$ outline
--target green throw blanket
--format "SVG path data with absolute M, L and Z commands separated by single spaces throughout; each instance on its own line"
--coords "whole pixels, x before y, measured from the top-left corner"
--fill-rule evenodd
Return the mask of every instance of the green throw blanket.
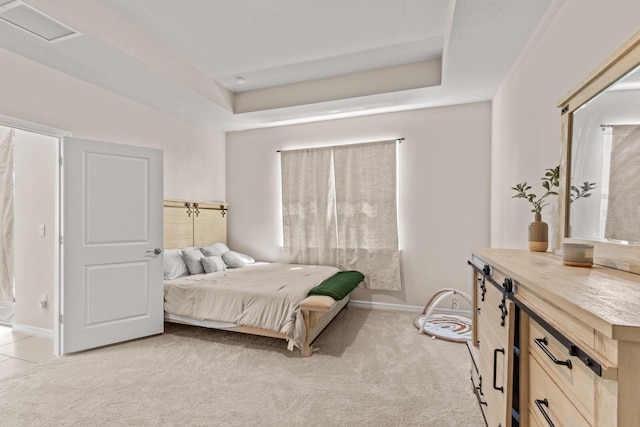
M 337 273 L 309 291 L 307 295 L 324 295 L 329 296 L 337 300 L 341 300 L 346 296 L 364 280 L 364 275 L 357 271 L 342 271 Z

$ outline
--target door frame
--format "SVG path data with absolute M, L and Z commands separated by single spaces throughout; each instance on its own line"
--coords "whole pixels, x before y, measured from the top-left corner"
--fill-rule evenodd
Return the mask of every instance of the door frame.
M 73 136 L 71 132 L 56 128 L 0 114 L 0 124 L 9 127 L 52 137 L 57 139 L 56 146 L 56 160 L 57 164 L 55 176 L 55 189 L 54 226 L 54 235 L 57 239 L 57 243 L 54 247 L 54 288 L 53 325 L 53 345 L 54 355 L 58 356 L 61 355 L 60 325 L 61 296 L 62 292 L 61 287 L 61 253 L 60 242 L 62 218 L 61 205 L 62 198 L 61 187 L 61 170 L 60 166 L 61 158 L 61 141 L 63 137 L 68 137 Z

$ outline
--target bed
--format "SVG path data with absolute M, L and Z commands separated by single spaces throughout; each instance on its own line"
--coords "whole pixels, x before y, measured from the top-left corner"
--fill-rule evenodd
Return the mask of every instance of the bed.
M 303 357 L 311 356 L 313 350 L 312 343 L 331 321 L 349 303 L 349 293 L 364 277 L 358 272 L 340 272 L 336 267 L 255 262 L 250 256 L 229 250 L 226 240 L 227 205 L 222 203 L 209 203 L 178 200 L 164 200 L 165 290 L 165 321 L 284 339 L 289 349 L 299 348 Z M 186 265 L 186 273 L 181 261 Z

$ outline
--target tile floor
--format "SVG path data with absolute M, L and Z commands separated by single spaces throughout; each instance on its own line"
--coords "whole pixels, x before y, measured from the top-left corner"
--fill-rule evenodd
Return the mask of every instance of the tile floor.
M 52 359 L 56 357 L 53 353 L 53 341 L 49 339 L 31 336 L 13 332 L 11 327 L 0 325 L 0 380 L 14 373 L 22 371 L 38 364 Z

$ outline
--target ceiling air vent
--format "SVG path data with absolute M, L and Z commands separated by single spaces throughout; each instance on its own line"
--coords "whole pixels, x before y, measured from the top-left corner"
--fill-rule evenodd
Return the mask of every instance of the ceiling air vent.
M 64 40 L 80 35 L 77 31 L 39 10 L 21 0 L 9 1 L 0 0 L 0 20 L 11 24 L 29 33 L 52 43 L 58 42 Z

